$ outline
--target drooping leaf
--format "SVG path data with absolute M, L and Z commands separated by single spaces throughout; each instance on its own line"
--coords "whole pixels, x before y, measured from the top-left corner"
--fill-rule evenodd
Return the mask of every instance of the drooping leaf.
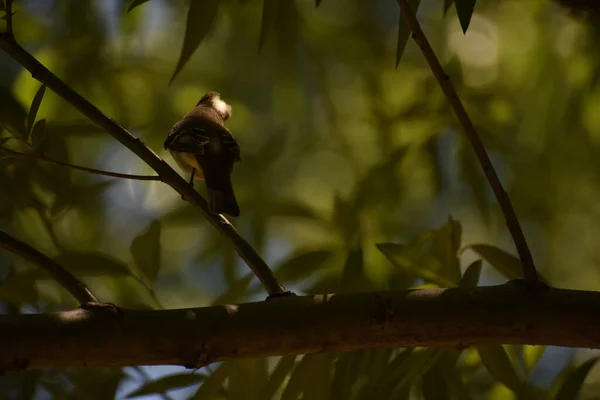
M 458 16 L 463 32 L 465 34 L 471 22 L 472 15 L 474 11 L 476 0 L 454 0 Z
M 279 6 L 280 0 L 263 0 L 263 4 L 261 25 L 259 43 L 259 52 L 261 51 L 264 44 L 268 35 L 268 34 L 275 24 L 279 10 Z
M 76 252 L 67 252 L 54 257 L 54 261 L 65 267 L 68 270 L 80 276 L 130 276 L 129 268 L 119 260 L 108 255 L 98 252 L 90 252 L 86 253 Z
M 441 264 L 442 268 L 440 272 L 448 279 L 458 284 L 461 278 L 460 262 L 458 253 L 460 248 L 462 237 L 462 225 L 451 217 L 449 217 L 449 222 L 441 228 L 434 232 L 431 242 L 430 249 L 430 253 L 437 257 Z
M 281 396 L 281 400 L 296 400 L 310 383 L 311 373 L 313 366 L 314 355 L 305 355 L 295 368 Z
M 587 376 L 599 359 L 599 356 L 586 361 L 568 373 L 559 390 L 553 400 L 570 400 L 579 398 L 580 391 Z
M 45 93 L 46 85 L 42 84 L 36 93 L 32 101 L 28 115 L 26 128 L 28 133 L 31 134 L 38 111 Z
M 311 354 L 304 356 L 310 358 L 306 361 L 309 362 L 310 368 L 304 382 L 303 398 L 307 399 L 322 400 L 330 400 L 330 379 L 334 360 L 334 356 L 331 354 Z
M 139 388 L 127 395 L 127 398 L 132 398 L 154 394 L 166 393 L 169 390 L 181 388 L 200 383 L 205 379 L 207 375 L 195 373 L 180 373 L 159 378 L 148 382 Z
M 294 354 L 289 356 L 284 356 L 280 359 L 275 368 L 271 374 L 268 381 L 263 389 L 261 393 L 261 399 L 269 399 L 274 398 L 275 394 L 281 386 L 288 375 L 292 370 L 295 364 L 296 357 Z
M 161 248 L 160 244 L 161 226 L 160 221 L 156 220 L 150 224 L 148 228 L 136 236 L 133 240 L 130 246 L 130 251 L 137 267 L 146 277 L 150 286 L 153 286 L 161 265 Z
M 391 362 L 387 370 L 388 374 L 383 393 L 390 393 L 404 387 L 409 387 L 417 379 L 421 378 L 439 359 L 443 355 L 443 350 L 434 348 L 426 348 L 412 351 L 405 350 Z
M 411 34 L 411 30 L 402 14 L 400 12 L 399 27 L 397 40 L 396 59 L 396 67 L 397 69 L 400 62 L 405 49 L 406 45 Z M 420 4 L 420 0 L 408 0 L 407 3 L 411 10 L 416 15 Z
M 442 287 L 456 287 L 455 283 L 439 274 L 440 268 L 440 263 L 436 257 L 417 248 L 390 243 L 382 243 L 375 245 L 393 265 L 405 271 L 408 275 L 416 277 L 438 285 Z
M 330 391 L 332 400 L 343 400 L 352 398 L 352 386 L 347 383 L 350 382 L 354 382 L 357 378 L 357 373 L 361 361 L 359 352 L 352 352 L 350 353 L 344 353 L 337 355 L 336 360 L 334 365 L 335 367 L 332 380 L 331 381 L 331 387 Z
M 133 1 L 127 11 L 128 12 L 130 12 L 135 8 L 145 3 L 150 0 L 133 0 Z
M 186 24 L 186 30 L 182 50 L 174 72 L 169 82 L 172 83 L 204 39 L 215 21 L 218 11 L 220 0 L 190 0 Z
M 509 356 L 503 346 L 499 345 L 489 345 L 487 346 L 477 346 L 477 350 L 481 359 L 483 364 L 494 379 L 502 383 L 513 392 L 518 393 L 522 385 L 521 380 L 518 375 Z
M 34 149 L 39 149 L 44 139 L 45 131 L 46 121 L 47 120 L 43 119 L 36 122 L 33 127 L 30 135 L 29 140 L 31 144 Z
M 220 392 L 226 380 L 232 371 L 232 367 L 230 363 L 225 362 L 220 365 L 206 378 L 197 391 L 192 399 L 199 400 L 209 400 L 214 399 L 216 395 Z
M 310 276 L 314 273 L 322 268 L 330 259 L 334 253 L 332 250 L 299 250 L 285 260 L 276 268 L 275 275 L 284 282 L 292 282 L 304 279 Z
M 429 369 L 423 376 L 421 380 L 421 390 L 424 400 L 443 400 L 451 398 L 448 388 L 445 381 L 445 374 L 441 367 L 440 362 L 438 362 Z
M 478 283 L 481 274 L 482 264 L 482 260 L 480 259 L 471 263 L 467 268 L 461 279 L 459 286 L 467 288 L 470 287 L 476 287 Z
M 227 388 L 228 390 L 228 398 L 234 399 L 263 400 L 260 396 L 260 392 L 268 380 L 267 358 L 256 358 L 254 359 L 242 359 L 229 361 L 232 365 L 232 370 L 229 376 Z

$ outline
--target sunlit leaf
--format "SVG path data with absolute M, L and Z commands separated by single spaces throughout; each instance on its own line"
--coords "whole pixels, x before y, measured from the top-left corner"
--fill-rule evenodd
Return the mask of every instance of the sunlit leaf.
M 400 12 L 399 27 L 397 40 L 396 59 L 396 69 L 400 62 L 405 49 L 406 45 L 411 34 L 411 30 L 402 14 Z M 408 0 L 407 3 L 411 10 L 416 15 L 418 8 L 420 4 L 420 0 Z
M 476 0 L 454 0 L 458 16 L 463 32 L 465 34 L 471 22 L 472 15 L 474 11 Z
M 232 370 L 231 363 L 225 362 L 220 365 L 207 377 L 205 379 L 195 394 L 193 399 L 198 400 L 209 400 L 214 398 L 221 390 L 225 382 Z
M 504 348 L 500 345 L 491 345 L 487 346 L 477 346 L 477 350 L 484 365 L 493 378 L 502 383 L 513 392 L 518 393 L 521 387 L 521 380 L 518 375 L 509 356 Z
M 440 272 L 448 279 L 458 284 L 461 278 L 460 262 L 458 253 L 461 245 L 462 233 L 462 225 L 451 217 L 449 217 L 449 222 L 441 228 L 435 231 L 432 237 L 430 248 L 430 253 L 436 256 L 440 262 L 442 267 Z
M 137 267 L 145 276 L 152 287 L 161 266 L 161 248 L 160 244 L 161 226 L 160 221 L 154 220 L 147 229 L 134 238 L 130 246 L 130 251 Z
M 153 394 L 158 394 L 167 392 L 169 390 L 181 388 L 200 383 L 206 378 L 206 374 L 186 373 L 177 374 L 166 376 L 150 381 L 131 393 L 127 395 L 127 398 L 131 398 Z
M 41 145 L 44 139 L 45 133 L 46 119 L 41 119 L 35 123 L 33 127 L 30 135 L 29 140 L 31 144 L 34 149 L 38 149 Z
M 79 276 L 130 276 L 130 271 L 126 264 L 122 263 L 121 261 L 103 253 L 97 252 L 82 253 L 78 252 L 64 253 L 54 257 L 54 261 L 63 266 L 68 270 L 75 273 Z
M 299 250 L 285 260 L 276 268 L 275 273 L 276 276 L 283 281 L 288 282 L 297 281 L 308 277 L 317 271 L 319 271 L 330 259 L 334 253 L 332 250 Z
M 481 274 L 482 266 L 482 260 L 480 259 L 471 263 L 467 268 L 461 279 L 459 286 L 467 288 L 470 287 L 476 287 L 478 283 Z
M 568 373 L 559 390 L 553 400 L 570 400 L 579 398 L 579 394 L 586 378 L 599 359 L 599 356 L 586 361 Z
M 263 0 L 262 18 L 261 25 L 259 43 L 259 53 L 263 46 L 270 31 L 275 24 L 279 10 L 279 6 L 280 0 Z
M 434 283 L 442 287 L 456 287 L 455 283 L 439 274 L 440 267 L 440 263 L 438 259 L 432 255 L 416 248 L 390 243 L 383 243 L 375 245 L 393 265 L 403 270 L 408 275 L 423 279 L 429 282 Z
M 145 3 L 150 0 L 133 0 L 133 1 L 127 11 L 128 12 L 132 11 L 135 8 Z M 193 0 L 192 0 L 190 1 L 195 1 Z
M 31 134 L 38 111 L 45 93 L 46 85 L 42 84 L 36 93 L 32 101 L 28 115 L 26 128 L 28 133 Z
M 269 399 L 274 398 L 275 394 L 281 386 L 295 365 L 295 361 L 297 356 L 293 355 L 288 356 L 283 356 L 278 362 L 275 368 L 271 374 L 267 383 L 261 393 L 261 399 Z
M 182 50 L 175 70 L 170 80 L 172 83 L 206 36 L 215 21 L 217 14 L 220 0 L 190 0 L 186 24 L 186 30 Z
M 546 346 L 523 346 L 523 357 L 525 366 L 529 371 L 533 369 L 537 364 L 542 357 L 546 349 Z

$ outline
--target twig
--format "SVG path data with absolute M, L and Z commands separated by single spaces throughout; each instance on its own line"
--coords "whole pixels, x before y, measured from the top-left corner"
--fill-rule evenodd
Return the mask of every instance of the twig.
M 50 258 L 29 245 L 9 235 L 4 232 L 0 231 L 0 247 L 13 253 L 18 255 L 49 272 L 52 277 L 83 305 L 90 303 L 101 303 L 98 299 L 84 284 L 68 271 Z
M 448 100 L 478 158 L 480 164 L 499 204 L 518 253 L 522 264 L 525 280 L 532 283 L 539 283 L 538 276 L 530 250 L 508 195 L 504 189 L 481 140 L 475 128 L 455 90 L 449 76 L 445 72 L 422 30 L 414 14 L 406 0 L 397 0 L 402 15 L 413 33 L 413 38 L 421 50 L 432 72 Z
M 228 238 L 237 252 L 258 278 L 266 289 L 270 298 L 290 294 L 283 285 L 279 284 L 269 267 L 247 241 L 240 235 L 236 229 L 224 216 L 211 213 L 205 199 L 197 192 L 176 172 L 163 160 L 139 139 L 130 133 L 67 85 L 18 44 L 12 35 L 0 35 L 0 48 L 8 54 L 30 72 L 33 78 L 43 83 L 61 97 L 72 105 L 88 118 L 106 131 L 143 160 L 161 177 L 162 181 L 170 186 L 202 213 L 209 222 Z
M 43 154 L 25 153 L 15 151 L 4 147 L 0 147 L 0 151 L 3 151 L 17 157 L 22 157 L 35 159 L 47 162 L 52 164 L 85 172 L 92 174 L 102 175 L 112 177 L 124 179 L 147 181 L 161 181 L 160 176 L 137 175 L 118 173 L 95 169 L 71 164 L 47 158 Z

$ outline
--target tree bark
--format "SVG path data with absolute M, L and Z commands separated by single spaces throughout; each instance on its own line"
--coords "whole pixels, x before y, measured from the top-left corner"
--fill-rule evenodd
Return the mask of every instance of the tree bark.
M 12 372 L 26 369 L 95 366 L 155 365 L 163 364 L 182 365 L 192 368 L 227 359 L 327 352 L 338 352 L 363 349 L 433 346 L 463 347 L 475 344 L 521 344 L 600 348 L 600 293 L 551 288 L 541 293 L 531 294 L 523 282 L 513 282 L 500 286 L 350 294 L 335 294 L 279 298 L 263 302 L 190 309 L 156 311 L 124 310 L 120 312 L 78 310 L 45 314 L 0 316 L 0 372 Z

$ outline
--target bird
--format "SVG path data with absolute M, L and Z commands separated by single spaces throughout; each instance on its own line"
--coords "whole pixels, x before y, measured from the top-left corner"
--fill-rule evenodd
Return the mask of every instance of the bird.
M 168 150 L 183 171 L 191 174 L 190 185 L 194 187 L 194 180 L 204 180 L 208 191 L 208 202 L 209 210 L 215 214 L 225 214 L 235 217 L 239 216 L 240 212 L 231 181 L 231 176 L 234 164 L 241 160 L 239 147 L 232 133 L 226 128 L 224 123 L 232 114 L 232 107 L 222 100 L 219 93 L 211 91 L 203 96 L 193 109 L 171 128 L 164 143 L 164 148 Z

